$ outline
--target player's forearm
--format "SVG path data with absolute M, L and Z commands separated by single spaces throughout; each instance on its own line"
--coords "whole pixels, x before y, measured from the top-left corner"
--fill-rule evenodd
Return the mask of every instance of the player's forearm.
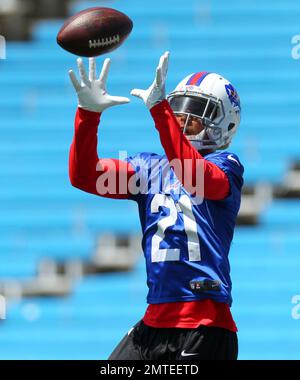
M 99 159 L 97 152 L 97 134 L 100 117 L 100 113 L 91 112 L 78 107 L 75 120 L 75 132 L 73 141 L 71 146 L 69 160 L 69 175 L 72 185 L 86 192 L 109 198 L 126 199 L 130 197 L 128 186 L 128 181 L 136 172 L 128 162 L 114 159 Z
M 98 126 L 100 119 L 100 113 L 91 112 L 78 107 L 76 114 L 75 121 L 75 132 L 72 144 L 71 145 L 69 157 L 69 177 L 72 185 L 85 191 L 92 193 L 96 193 L 96 183 L 99 172 L 96 171 L 97 164 L 99 160 L 97 153 L 97 136 Z
M 158 131 L 160 135 L 160 139 L 168 159 L 170 163 L 180 161 L 180 165 L 174 165 L 174 170 L 176 175 L 186 189 L 193 194 L 196 193 L 208 199 L 217 200 L 223 199 L 229 194 L 230 188 L 228 179 L 225 173 L 216 165 L 204 159 L 202 155 L 191 145 L 181 131 L 178 123 L 167 101 L 165 100 L 152 108 L 151 113 Z M 200 187 L 204 190 L 198 189 L 197 182 L 198 179 L 204 186 Z

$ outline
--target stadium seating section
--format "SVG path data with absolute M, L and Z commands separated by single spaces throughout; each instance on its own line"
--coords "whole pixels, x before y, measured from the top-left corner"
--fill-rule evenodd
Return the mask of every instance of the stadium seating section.
M 282 2 L 250 0 L 233 0 L 229 2 L 213 0 L 183 2 L 171 0 L 145 2 L 137 0 L 80 2 L 71 8 L 72 13 L 95 4 L 117 8 L 130 16 L 135 24 L 132 35 L 120 49 L 111 53 L 112 62 L 108 83 L 109 93 L 127 97 L 133 87 L 143 88 L 151 82 L 158 59 L 165 50 L 170 50 L 171 54 L 167 90 L 172 90 L 180 79 L 194 71 L 218 72 L 231 79 L 238 90 L 242 101 L 242 123 L 230 150 L 238 154 L 245 167 L 245 184 L 250 187 L 267 182 L 274 187 L 282 185 L 291 164 L 300 159 L 300 111 L 299 104 L 300 62 L 291 58 L 291 37 L 299 33 L 300 3 L 290 0 Z M 68 152 L 72 137 L 76 99 L 67 74 L 70 68 L 76 69 L 76 58 L 57 47 L 55 38 L 63 20 L 44 20 L 34 25 L 32 41 L 26 42 L 12 42 L 7 44 L 7 59 L 0 62 L 1 117 L 0 134 L 0 281 L 13 284 L 34 278 L 41 260 L 49 259 L 55 262 L 89 261 L 99 235 L 111 231 L 118 234 L 140 233 L 137 206 L 133 202 L 108 200 L 81 192 L 70 185 L 68 177 Z M 36 297 L 14 298 L 9 301 L 6 320 L 0 321 L 0 359 L 105 359 L 119 340 L 143 314 L 146 307 L 146 276 L 142 255 L 132 272 L 92 274 L 74 280 L 71 293 L 61 297 Z M 232 310 L 239 328 L 239 359 L 299 359 L 300 321 L 292 317 L 292 297 L 300 293 L 300 202 L 298 198 L 286 199 L 276 198 L 262 206 L 258 225 L 237 227 L 231 251 L 231 263 L 234 302 Z M 99 136 L 99 156 L 118 157 L 119 149 L 132 155 L 140 151 L 162 152 L 158 136 L 146 108 L 134 98 L 130 104 L 107 111 L 103 116 Z M 98 58 L 98 67 L 104 58 Z

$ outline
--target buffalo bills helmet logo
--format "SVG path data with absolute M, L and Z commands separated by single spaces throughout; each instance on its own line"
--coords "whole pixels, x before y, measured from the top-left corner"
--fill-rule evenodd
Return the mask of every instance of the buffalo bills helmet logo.
M 240 99 L 235 88 L 231 85 L 233 84 L 227 84 L 229 85 L 225 85 L 225 88 L 230 101 L 232 105 L 239 108 L 239 111 L 241 108 L 240 103 Z

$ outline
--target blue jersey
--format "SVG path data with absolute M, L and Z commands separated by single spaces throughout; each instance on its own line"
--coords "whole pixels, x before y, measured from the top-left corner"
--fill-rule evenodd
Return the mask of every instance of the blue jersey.
M 227 174 L 230 184 L 230 193 L 225 199 L 218 201 L 204 199 L 200 202 L 195 202 L 195 197 L 188 193 L 177 178 L 173 170 L 169 165 L 167 157 L 149 153 L 141 153 L 128 159 L 137 173 L 139 192 L 132 197 L 138 204 L 143 235 L 142 244 L 146 262 L 148 293 L 147 302 L 151 304 L 209 299 L 232 305 L 231 289 L 230 268 L 228 257 L 230 247 L 233 236 L 236 219 L 240 206 L 244 169 L 237 156 L 231 153 L 223 151 L 206 155 L 205 159 L 214 163 Z

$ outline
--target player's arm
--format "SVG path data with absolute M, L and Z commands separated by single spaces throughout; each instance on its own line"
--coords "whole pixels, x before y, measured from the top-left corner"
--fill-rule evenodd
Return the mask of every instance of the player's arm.
M 183 184 L 186 189 L 194 195 L 195 191 L 198 195 L 211 200 L 221 200 L 228 196 L 230 189 L 229 181 L 227 176 L 224 171 L 215 164 L 205 159 L 190 143 L 182 132 L 175 116 L 167 100 L 165 100 L 156 105 L 150 110 L 160 137 L 161 142 L 168 158 L 169 162 L 173 162 L 180 161 L 180 166 L 174 165 L 175 172 L 178 178 L 181 178 Z M 203 180 L 204 187 L 201 185 Z M 198 187 L 197 185 L 198 178 Z
M 132 166 L 126 162 L 114 159 L 99 159 L 97 152 L 97 145 L 98 141 L 97 136 L 101 114 L 105 109 L 115 105 L 127 103 L 130 99 L 118 97 L 113 97 L 107 94 L 105 85 L 109 67 L 109 59 L 105 60 L 99 79 L 96 79 L 96 69 L 95 58 L 89 60 L 90 67 L 88 79 L 81 59 L 78 60 L 78 64 L 81 80 L 80 84 L 72 70 L 70 73 L 70 77 L 78 96 L 78 107 L 75 119 L 75 131 L 73 141 L 71 145 L 69 157 L 69 176 L 72 185 L 84 191 L 98 195 L 113 198 L 129 198 L 127 182 L 125 186 L 119 187 L 120 179 L 128 181 L 135 172 Z M 101 176 L 108 173 L 113 181 L 111 191 L 106 188 L 101 188 L 103 181 L 99 180 Z
M 167 52 L 161 58 L 156 72 L 156 76 L 151 86 L 146 90 L 133 89 L 131 94 L 142 99 L 150 111 L 155 122 L 155 126 L 159 132 L 161 142 L 170 163 L 180 160 L 180 165 L 174 165 L 174 170 L 176 175 L 183 185 L 190 193 L 200 195 L 212 200 L 220 200 L 225 198 L 230 192 L 230 185 L 227 175 L 218 166 L 204 158 L 189 142 L 182 132 L 174 114 L 167 101 L 165 93 L 165 83 L 168 65 L 169 52 Z M 196 187 L 197 179 L 201 174 L 204 182 L 203 190 Z

